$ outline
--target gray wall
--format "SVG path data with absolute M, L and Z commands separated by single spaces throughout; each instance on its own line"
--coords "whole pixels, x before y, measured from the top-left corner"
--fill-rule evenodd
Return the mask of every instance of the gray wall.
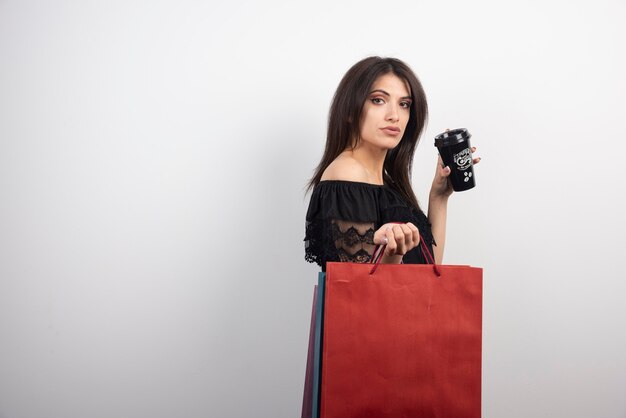
M 303 261 L 304 217 L 308 201 L 302 189 L 322 154 L 328 106 L 341 76 L 355 62 L 371 54 L 400 57 L 412 66 L 425 86 L 431 110 L 429 124 L 416 155 L 413 180 L 419 198 L 425 206 L 436 160 L 432 137 L 445 128 L 468 127 L 483 161 L 477 168 L 477 189 L 452 196 L 445 263 L 484 266 L 484 417 L 625 417 L 626 349 L 623 255 L 625 243 L 623 160 L 624 149 L 626 4 L 622 1 L 444 2 L 255 2 L 56 2 L 3 0 L 0 9 L 0 418 L 142 417 L 296 417 L 301 403 L 312 290 L 318 268 Z

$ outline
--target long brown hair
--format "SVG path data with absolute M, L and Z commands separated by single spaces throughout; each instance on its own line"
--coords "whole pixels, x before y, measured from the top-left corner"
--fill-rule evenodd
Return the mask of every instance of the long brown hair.
M 419 206 L 411 185 L 413 155 L 424 127 L 428 113 L 426 97 L 422 85 L 410 67 L 399 59 L 372 56 L 359 61 L 349 69 L 342 79 L 334 95 L 328 118 L 327 139 L 323 156 L 306 188 L 307 192 L 319 183 L 325 169 L 347 148 L 356 145 L 351 142 L 353 138 L 360 139 L 360 123 L 363 106 L 375 81 L 379 76 L 392 73 L 408 83 L 412 99 L 409 119 L 401 141 L 396 147 L 388 151 L 384 162 L 383 175 L 383 182 L 401 193 L 411 203 L 418 209 Z

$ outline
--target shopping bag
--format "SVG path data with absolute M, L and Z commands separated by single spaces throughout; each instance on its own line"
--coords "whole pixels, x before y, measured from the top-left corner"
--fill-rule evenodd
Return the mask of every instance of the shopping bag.
M 314 286 L 314 291 L 311 324 L 309 338 L 309 342 L 302 409 L 301 418 L 319 418 L 319 409 L 321 377 L 321 359 L 323 324 L 323 310 L 325 279 L 325 272 L 319 272 L 318 277 L 318 285 Z
M 315 284 L 313 298 L 311 320 L 307 358 L 305 380 L 303 398 L 301 418 L 312 418 L 313 398 L 313 384 L 315 343 L 316 308 L 318 297 L 318 286 Z
M 320 418 L 377 417 L 424 417 L 451 418 L 480 417 L 481 409 L 482 287 L 482 269 L 464 266 L 401 264 L 380 264 L 374 269 L 371 264 L 328 262 L 327 266 L 323 307 L 324 317 L 322 342 Z

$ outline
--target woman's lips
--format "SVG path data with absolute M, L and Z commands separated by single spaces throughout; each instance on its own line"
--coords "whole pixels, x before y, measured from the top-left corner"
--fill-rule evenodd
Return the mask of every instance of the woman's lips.
M 393 136 L 397 136 L 402 132 L 395 130 L 391 129 L 387 129 L 383 128 L 382 131 L 389 135 Z

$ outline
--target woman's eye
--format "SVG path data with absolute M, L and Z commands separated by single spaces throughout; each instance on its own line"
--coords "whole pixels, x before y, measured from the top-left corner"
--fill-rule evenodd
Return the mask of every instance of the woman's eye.
M 376 104 L 381 104 L 379 103 L 383 102 L 385 101 L 381 98 L 372 98 L 371 101 Z
M 408 109 L 411 107 L 411 102 L 405 102 L 401 103 L 406 106 L 404 107 Z

